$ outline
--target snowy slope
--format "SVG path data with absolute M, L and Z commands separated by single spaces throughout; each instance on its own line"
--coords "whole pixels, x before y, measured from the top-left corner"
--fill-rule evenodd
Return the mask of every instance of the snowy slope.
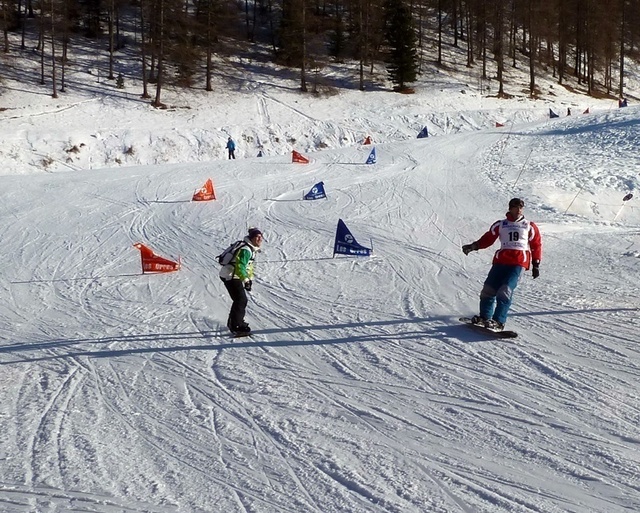
M 638 110 L 631 108 L 502 128 L 377 144 L 378 164 L 363 165 L 371 147 L 353 146 L 312 153 L 310 165 L 291 164 L 288 155 L 50 174 L 16 174 L 0 177 L 0 257 L 4 265 L 0 280 L 0 433 L 0 510 L 10 512 L 461 512 L 623 512 L 640 510 L 640 352 L 639 347 L 640 210 L 637 195 L 620 210 L 623 195 L 638 188 Z M 514 341 L 491 341 L 461 326 L 456 317 L 473 313 L 493 251 L 462 255 L 460 244 L 473 241 L 504 214 L 509 197 L 524 196 L 527 216 L 541 226 L 545 247 L 540 279 L 523 274 L 508 325 L 521 335 Z M 230 340 L 224 329 L 229 303 L 212 258 L 250 225 L 260 226 L 266 237 L 247 317 L 256 334 L 250 339 Z M 375 247 L 372 258 L 332 258 L 333 236 L 341 217 L 361 243 Z M 170 275 L 141 275 L 136 242 L 144 242 L 162 256 L 182 259 L 183 269 Z M 191 193 L 211 176 L 219 200 L 192 204 Z M 322 179 L 329 199 L 305 203 L 301 195 Z

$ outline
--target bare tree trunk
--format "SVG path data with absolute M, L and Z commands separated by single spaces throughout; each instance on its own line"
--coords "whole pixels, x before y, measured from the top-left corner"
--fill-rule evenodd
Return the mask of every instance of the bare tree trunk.
M 360 0 L 359 3 L 358 13 L 359 17 L 359 27 L 358 42 L 359 64 L 359 90 L 362 91 L 364 90 L 364 39 L 363 14 L 363 0 Z
M 39 35 L 38 48 L 41 52 L 40 60 L 41 70 L 41 79 L 40 84 L 43 85 L 45 84 L 45 52 L 44 35 L 45 29 L 44 22 L 45 24 L 44 7 L 44 1 L 40 9 L 41 17 L 39 25 Z
M 423 18 L 424 20 L 423 11 L 424 6 L 423 5 L 422 0 L 418 0 L 418 40 L 417 44 L 419 48 L 423 48 Z
M 143 89 L 142 98 L 146 99 L 150 97 L 148 90 L 147 62 L 146 51 L 145 31 L 144 28 L 145 21 L 144 12 L 145 2 L 140 2 L 140 18 L 141 48 L 142 70 L 142 77 Z
M 621 0 L 621 18 L 620 41 L 620 46 L 619 53 L 620 57 L 619 64 L 619 86 L 618 91 L 620 99 L 624 97 L 624 72 L 625 66 L 624 67 L 625 52 L 625 23 L 626 19 L 625 8 L 625 0 Z
M 255 40 L 255 33 L 257 21 L 257 14 L 258 10 L 257 6 L 258 0 L 254 0 L 253 2 L 252 17 L 252 37 L 251 41 L 254 42 Z
M 66 72 L 66 68 L 68 52 L 69 40 L 69 14 L 68 16 L 69 9 L 69 5 L 67 0 L 63 0 L 62 43 L 61 70 L 61 84 L 60 91 L 64 93 L 66 84 L 65 82 Z
M 595 75 L 597 68 L 597 57 L 596 52 L 593 47 L 590 52 L 592 56 L 590 65 L 589 70 L 589 79 L 590 83 L 589 90 L 589 94 L 592 95 L 596 92 L 596 82 Z
M 479 56 L 482 60 L 482 74 L 481 78 L 486 81 L 487 77 L 487 17 L 486 2 L 482 1 L 480 5 L 481 5 L 481 9 L 479 17 L 480 25 L 478 30 L 479 34 L 479 44 L 480 42 Z
M 3 1 L 2 9 L 4 24 L 4 28 L 3 32 L 4 38 L 4 52 L 7 53 L 9 52 L 9 40 L 8 36 L 9 14 L 9 6 L 5 4 L 6 0 Z
M 207 5 L 207 20 L 206 43 L 207 46 L 206 51 L 206 91 L 212 91 L 211 74 L 212 76 L 212 48 L 211 50 L 212 42 L 212 15 L 211 17 L 212 0 L 208 0 Z
M 575 45 L 576 49 L 575 68 L 574 74 L 578 79 L 578 84 L 582 84 L 582 80 L 583 76 L 582 72 L 584 60 L 584 20 L 582 4 L 578 2 L 577 6 L 576 17 L 576 38 Z
M 164 56 L 163 54 L 164 50 L 164 0 L 159 0 L 159 10 L 158 17 L 159 21 L 158 32 L 158 45 L 157 68 L 156 95 L 153 104 L 157 108 L 163 106 L 160 100 L 161 96 L 164 62 L 163 64 Z
M 495 57 L 497 65 L 497 79 L 499 83 L 498 97 L 504 97 L 504 80 L 503 76 L 504 68 L 504 43 L 503 39 L 504 19 L 503 8 L 501 0 L 497 0 L 495 6 L 496 4 L 494 35 Z
M 109 69 L 108 80 L 114 80 L 113 66 L 114 56 L 114 26 L 115 0 L 111 0 L 109 7 L 108 25 L 109 37 Z
M 56 76 L 55 41 L 55 25 L 54 8 L 54 4 L 53 0 L 50 0 L 51 16 L 51 44 L 52 56 L 51 54 L 52 62 L 52 98 L 58 98 Z
M 276 53 L 277 51 L 277 45 L 275 37 L 276 33 L 276 30 L 274 22 L 274 11 L 273 7 L 272 0 L 267 0 L 268 4 L 269 22 L 269 26 L 271 38 L 271 43 L 273 52 Z
M 440 67 L 442 64 L 442 33 L 443 29 L 442 16 L 442 0 L 438 0 L 438 52 L 437 63 Z
M 458 0 L 453 0 L 452 11 L 452 25 L 454 36 L 454 42 L 453 46 L 457 48 L 458 46 Z
M 535 83 L 535 62 L 538 37 L 534 36 L 534 32 L 538 30 L 537 25 L 537 21 L 534 10 L 534 0 L 528 0 L 528 15 L 529 49 L 528 47 L 529 55 L 529 74 L 530 82 L 529 87 L 530 95 L 534 97 L 536 84 Z
M 517 51 L 516 49 L 517 45 L 516 41 L 517 39 L 517 31 L 518 29 L 516 21 L 516 9 L 515 0 L 512 0 L 511 5 L 511 18 L 510 23 L 509 46 L 509 53 L 512 58 L 512 67 L 515 68 L 517 67 L 516 55 Z M 525 38 L 525 31 L 523 27 L 523 41 Z
M 26 20 L 26 15 L 27 11 L 26 0 L 25 1 L 24 13 L 22 9 L 22 4 L 19 0 L 18 7 L 18 14 L 21 19 L 21 48 L 24 49 L 25 47 L 25 42 Z
M 61 86 L 60 91 L 64 93 L 65 91 L 65 80 L 66 68 L 68 49 L 68 35 L 65 34 L 63 41 L 62 52 L 61 75 Z
M 558 35 L 558 83 L 562 85 L 566 71 L 567 59 L 567 53 L 568 39 L 566 23 L 567 14 L 564 5 L 564 1 L 560 2 L 558 17 L 558 26 L 559 30 Z
M 468 5 L 466 7 L 465 18 L 467 37 L 467 61 L 466 66 L 469 67 L 473 66 L 474 62 L 474 58 L 473 51 L 474 50 L 473 43 L 474 39 L 472 36 L 472 22 L 470 9 Z
M 301 92 L 307 92 L 306 75 L 306 0 L 302 0 L 301 4 L 302 6 L 302 25 L 301 29 L 302 33 L 302 52 L 301 75 Z
M 253 30 L 251 27 L 250 21 L 249 4 L 249 0 L 245 0 L 245 20 L 247 35 L 247 37 L 250 42 L 254 42 L 254 35 Z

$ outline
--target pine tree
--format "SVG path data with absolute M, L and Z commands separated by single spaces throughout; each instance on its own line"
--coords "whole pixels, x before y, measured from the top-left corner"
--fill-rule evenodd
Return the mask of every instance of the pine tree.
M 387 56 L 387 70 L 390 80 L 397 86 L 393 89 L 401 92 L 407 89 L 406 84 L 415 81 L 417 76 L 417 39 L 410 9 L 402 0 L 387 0 L 385 7 L 387 23 L 386 28 L 386 42 L 389 48 Z

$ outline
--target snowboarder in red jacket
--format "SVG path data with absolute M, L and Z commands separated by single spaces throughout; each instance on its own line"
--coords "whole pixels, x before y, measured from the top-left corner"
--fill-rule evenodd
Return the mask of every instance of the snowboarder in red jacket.
M 480 294 L 480 310 L 479 315 L 473 317 L 472 322 L 494 330 L 503 330 L 506 322 L 509 309 L 511 305 L 514 291 L 518 283 L 522 271 L 532 268 L 532 274 L 534 279 L 539 277 L 539 267 L 542 255 L 542 241 L 540 232 L 536 224 L 528 220 L 523 216 L 524 202 L 521 198 L 512 198 L 509 203 L 509 210 L 506 215 L 506 219 L 496 221 L 481 238 L 470 244 L 463 245 L 462 250 L 466 256 L 471 252 L 490 247 L 499 239 L 501 246 L 494 254 L 493 263 Z

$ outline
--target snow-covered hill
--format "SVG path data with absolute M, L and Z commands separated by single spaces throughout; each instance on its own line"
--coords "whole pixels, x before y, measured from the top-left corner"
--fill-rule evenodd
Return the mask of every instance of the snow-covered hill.
M 0 174 L 24 174 L 191 162 L 206 162 L 226 158 L 225 144 L 230 135 L 236 140 L 240 158 L 252 158 L 259 154 L 287 156 L 292 149 L 305 152 L 352 147 L 370 136 L 376 144 L 413 140 L 425 125 L 433 136 L 484 130 L 503 123 L 507 131 L 524 123 L 548 120 L 550 109 L 564 118 L 569 110 L 575 116 L 587 111 L 601 113 L 617 110 L 617 98 L 595 98 L 580 94 L 584 86 L 570 81 L 562 86 L 539 70 L 537 99 L 527 96 L 528 66 L 509 67 L 505 70 L 506 90 L 512 100 L 498 99 L 493 60 L 488 62 L 488 78 L 481 78 L 482 66 L 465 68 L 466 52 L 451 46 L 443 55 L 447 66 L 437 67 L 429 54 L 435 50 L 428 45 L 423 48 L 423 72 L 415 86 L 416 94 L 394 94 L 376 81 L 384 78 L 383 63 L 377 63 L 373 74 L 366 73 L 367 91 L 354 90 L 352 83 L 359 73 L 355 64 L 327 65 L 322 71 L 321 81 L 343 87 L 321 87 L 318 94 L 300 94 L 295 71 L 267 63 L 239 58 L 217 62 L 212 91 L 207 93 L 199 82 L 188 90 L 164 86 L 162 100 L 167 109 L 152 109 L 149 99 L 141 99 L 142 85 L 136 73 L 139 57 L 132 49 L 116 54 L 116 72 L 125 72 L 124 89 L 117 89 L 115 80 L 106 80 L 108 60 L 99 41 L 93 49 L 73 44 L 68 57 L 65 92 L 52 99 L 50 84 L 40 85 L 41 63 L 39 53 L 31 50 L 39 44 L 36 33 L 23 51 L 16 39 L 9 54 L 0 54 L 0 139 Z M 633 63 L 628 64 L 626 86 L 632 98 L 640 97 L 640 86 Z

